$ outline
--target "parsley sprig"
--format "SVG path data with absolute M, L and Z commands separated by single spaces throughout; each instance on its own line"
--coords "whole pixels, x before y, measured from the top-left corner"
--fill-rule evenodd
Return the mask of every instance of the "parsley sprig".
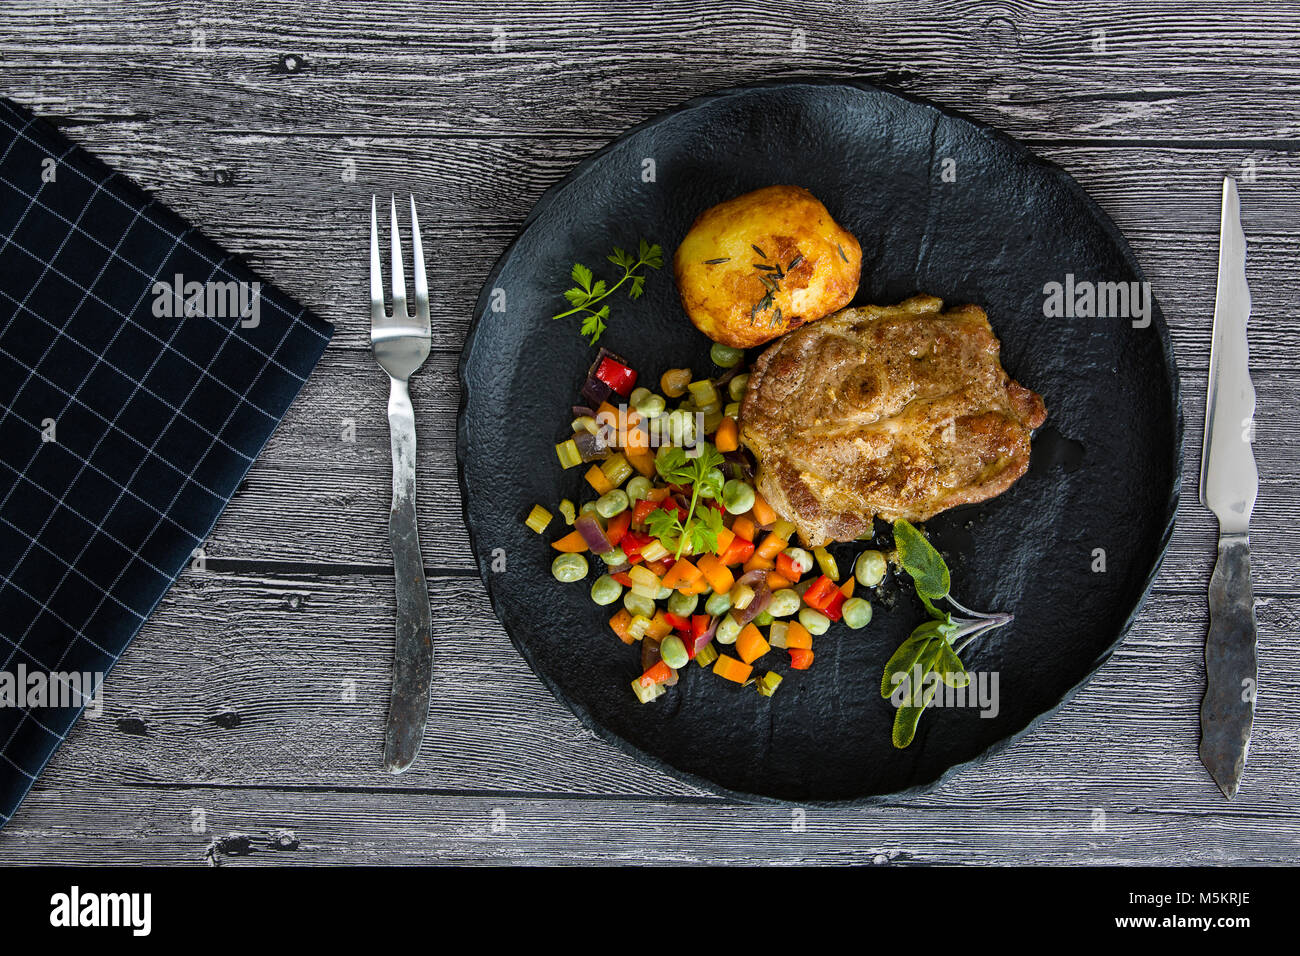
M 904 519 L 894 523 L 894 536 L 900 563 L 912 580 L 918 596 L 932 618 L 917 626 L 886 663 L 882 679 L 881 695 L 896 702 L 896 709 L 892 740 L 895 747 L 904 749 L 912 742 L 920 717 L 935 697 L 940 681 L 954 688 L 966 687 L 970 679 L 959 655 L 976 637 L 1012 621 L 1010 614 L 983 614 L 961 606 L 950 594 L 951 581 L 949 569 L 936 549 L 915 527 Z M 957 616 L 936 606 L 939 601 L 946 601 L 958 611 Z
M 719 467 L 726 459 L 711 443 L 701 441 L 698 455 L 691 456 L 682 447 L 664 446 L 656 456 L 656 471 L 668 483 L 692 486 L 692 496 L 685 520 L 681 519 L 677 510 L 654 509 L 646 519 L 647 530 L 679 559 L 688 541 L 695 555 L 716 551 L 719 533 L 723 530 L 722 514 L 716 509 L 708 506 L 697 508 L 705 500 L 717 499 L 721 494 L 725 478 Z
M 636 256 L 617 246 L 606 259 L 623 270 L 622 276 L 610 286 L 602 279 L 595 279 L 593 271 L 582 263 L 574 263 L 570 275 L 575 285 L 564 291 L 564 297 L 572 307 L 551 317 L 556 320 L 577 314 L 582 316 L 581 334 L 595 344 L 607 326 L 610 315 L 610 306 L 605 300 L 626 283 L 631 282 L 627 295 L 634 301 L 644 292 L 645 276 L 642 266 L 659 270 L 663 264 L 662 247 L 640 239 Z

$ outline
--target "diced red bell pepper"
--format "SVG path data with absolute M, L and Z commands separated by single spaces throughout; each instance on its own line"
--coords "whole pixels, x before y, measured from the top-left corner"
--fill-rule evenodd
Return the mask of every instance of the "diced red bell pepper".
M 803 670 L 807 669 L 811 666 L 814 655 L 812 649 L 800 648 L 789 648 L 788 651 L 790 655 L 792 668 L 798 670 Z
M 825 606 L 820 610 L 830 621 L 839 621 L 842 616 L 842 607 L 846 599 L 842 592 L 836 587 Z
M 776 562 L 776 572 L 788 580 L 793 583 L 797 583 L 800 579 L 802 575 L 792 558 L 783 551 L 777 555 Z
M 637 378 L 636 371 L 612 358 L 607 356 L 598 365 L 595 374 L 595 378 L 611 388 L 615 393 L 625 397 L 629 395 L 635 385 Z
M 650 514 L 659 506 L 659 502 L 646 499 L 640 499 L 635 505 L 633 509 L 633 520 L 639 525 L 643 525 Z
M 809 606 L 824 613 L 827 605 L 833 600 L 832 595 L 840 593 L 834 581 L 823 573 L 804 593 L 804 601 Z
M 647 687 L 667 681 L 671 675 L 671 670 L 665 662 L 660 660 L 643 673 L 639 679 L 641 687 Z
M 641 549 L 654 540 L 650 535 L 629 530 L 624 533 L 619 543 L 628 561 L 635 564 L 642 560 Z
M 665 618 L 675 630 L 689 635 L 691 628 L 691 622 L 688 618 L 664 611 Z
M 611 544 L 617 546 L 629 529 L 632 516 L 630 512 L 626 509 L 610 520 L 605 531 L 607 537 Z
M 626 587 L 632 587 L 634 583 L 627 572 L 617 572 L 610 575 L 611 578 L 620 584 Z
M 743 563 L 749 560 L 756 548 L 753 542 L 737 535 L 733 539 L 720 559 L 724 565 L 731 565 Z

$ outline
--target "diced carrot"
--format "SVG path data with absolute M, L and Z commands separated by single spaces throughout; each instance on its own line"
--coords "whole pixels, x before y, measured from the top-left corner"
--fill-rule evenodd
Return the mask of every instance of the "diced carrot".
M 656 473 L 655 460 L 654 455 L 647 450 L 629 448 L 625 450 L 625 458 L 636 469 L 638 473 L 647 478 L 653 478 Z
M 722 555 L 726 553 L 735 537 L 734 533 L 725 527 L 718 532 L 717 541 L 717 546 L 714 553 L 718 555 Z
M 774 567 L 774 562 L 760 557 L 756 553 L 744 562 L 743 569 L 746 572 L 756 570 L 771 571 Z
M 713 667 L 714 674 L 737 683 L 744 683 L 752 673 L 752 665 L 744 663 L 726 654 L 719 656 Z
M 756 533 L 756 526 L 752 518 L 747 515 L 741 515 L 736 518 L 731 527 L 734 534 L 739 537 L 751 542 L 754 540 Z
M 775 522 L 778 517 L 776 513 L 761 496 L 755 493 L 755 501 L 752 510 L 753 515 L 756 521 L 760 525 L 769 525 Z
M 581 531 L 571 531 L 557 541 L 551 541 L 551 547 L 558 551 L 562 551 L 568 554 L 575 554 L 587 550 L 587 539 L 583 537 Z
M 644 636 L 655 640 L 659 640 L 671 633 L 674 628 L 662 609 L 657 609 L 654 616 L 644 632 Z
M 662 585 L 667 588 L 676 589 L 679 585 L 692 583 L 700 577 L 702 572 L 687 559 L 683 558 L 676 561 L 666 575 L 663 576 Z
M 802 576 L 793 559 L 784 550 L 776 556 L 776 568 L 777 572 L 793 582 L 798 582 Z
M 790 587 L 795 583 L 784 576 L 778 571 L 769 571 L 766 578 L 766 582 L 768 589 L 774 591 Z
M 793 620 L 788 622 L 785 634 L 787 648 L 802 649 L 812 649 L 812 635 L 802 624 Z
M 614 489 L 614 486 L 606 476 L 604 472 L 599 466 L 594 465 L 586 472 L 585 477 L 587 481 L 599 494 L 603 495 Z
M 734 584 L 734 576 L 723 561 L 715 555 L 704 555 L 698 559 L 697 565 L 704 578 L 716 594 L 726 594 Z
M 791 668 L 798 670 L 807 670 L 812 664 L 814 655 L 812 650 L 808 649 L 794 648 L 789 649 L 791 660 Z
M 702 576 L 693 581 L 688 583 L 684 583 L 678 586 L 677 591 L 682 594 L 687 595 L 701 594 L 709 588 L 707 580 Z
M 747 623 L 736 639 L 736 651 L 746 664 L 751 664 L 766 653 L 771 647 L 753 623 Z
M 737 419 L 730 417 L 724 417 L 718 427 L 714 437 L 714 444 L 719 452 L 729 452 L 736 451 L 739 446 Z
M 666 486 L 659 486 L 651 489 L 645 496 L 646 500 L 656 502 L 660 502 L 667 498 L 670 494 L 670 489 Z
M 855 587 L 856 579 L 855 575 L 851 574 L 840 587 L 840 590 L 846 599 L 852 597 Z
M 774 562 L 778 556 L 789 544 L 788 540 L 779 536 L 774 532 L 769 532 L 755 550 L 755 557 Z
M 661 560 L 652 562 L 646 562 L 645 566 L 652 570 L 655 574 L 661 578 L 667 574 L 670 568 L 670 561 L 666 558 Z
M 622 642 L 629 645 L 635 642 L 633 637 L 629 634 L 629 630 L 632 620 L 632 615 L 626 608 L 622 608 L 610 619 L 609 623 L 612 629 Z
M 738 535 L 733 538 L 727 550 L 722 556 L 723 563 L 727 565 L 739 564 L 749 560 L 753 554 L 754 546 L 752 541 Z
M 671 676 L 671 668 L 664 662 L 660 660 L 643 673 L 639 680 L 642 687 L 647 687 L 667 681 Z

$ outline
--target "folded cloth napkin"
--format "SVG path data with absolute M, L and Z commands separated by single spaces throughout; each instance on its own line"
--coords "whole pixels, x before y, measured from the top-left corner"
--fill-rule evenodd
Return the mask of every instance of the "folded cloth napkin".
M 8 820 L 87 703 L 98 707 L 98 685 L 205 538 L 322 354 L 333 330 L 169 210 L 22 108 L 0 97 L 0 827 Z

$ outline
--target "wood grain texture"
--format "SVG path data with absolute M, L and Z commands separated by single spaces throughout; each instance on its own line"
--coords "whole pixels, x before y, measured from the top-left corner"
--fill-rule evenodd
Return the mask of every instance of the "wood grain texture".
M 739 3 L 337 3 L 259 0 L 212 3 L 12 0 L 0 10 L 0 90 L 43 114 L 339 326 L 335 343 L 207 543 L 207 569 L 187 571 L 107 680 L 104 715 L 82 720 L 0 839 L 0 862 L 353 863 L 483 862 L 1292 863 L 1300 850 L 1300 718 L 1295 717 L 1300 499 L 1293 266 L 1300 248 L 1300 3 L 1105 1 L 1084 6 L 1047 0 Z M 1170 322 L 1183 380 L 1188 432 L 1183 511 L 1158 587 L 1120 651 L 1062 712 L 1012 748 L 931 793 L 867 811 L 734 806 L 634 763 L 587 733 L 526 668 L 488 609 L 461 523 L 454 457 L 455 363 L 483 279 L 538 197 L 575 163 L 626 128 L 690 97 L 735 83 L 794 75 L 859 77 L 932 99 L 1010 132 L 1071 172 L 1126 232 Z M 1238 800 L 1225 803 L 1196 759 L 1206 584 L 1214 553 L 1214 521 L 1195 501 L 1216 260 L 1219 179 L 1240 176 L 1254 312 L 1250 337 L 1260 405 L 1256 449 L 1262 485 L 1252 538 L 1261 648 L 1261 694 L 1250 762 Z M 436 326 L 435 353 L 412 385 L 419 424 L 421 527 L 438 623 L 432 734 L 415 769 L 396 779 L 378 769 L 394 614 L 386 535 L 389 469 L 382 377 L 368 357 L 364 294 L 365 203 L 372 192 L 414 192 L 422 203 Z

